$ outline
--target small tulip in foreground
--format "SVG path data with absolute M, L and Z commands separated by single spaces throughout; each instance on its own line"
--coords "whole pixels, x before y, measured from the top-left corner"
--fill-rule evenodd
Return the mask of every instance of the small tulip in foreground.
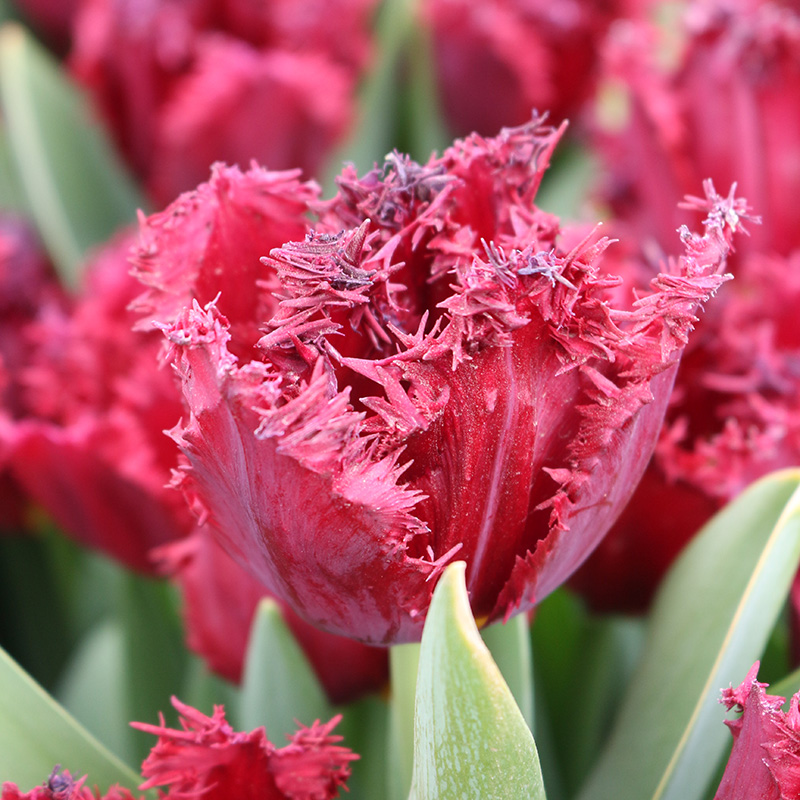
M 700 303 L 715 292 L 743 202 L 708 191 L 705 234 L 682 233 L 687 255 L 634 302 L 622 306 L 611 302 L 619 282 L 598 267 L 610 241 L 561 229 L 556 218 L 536 208 L 533 197 L 561 132 L 537 120 L 491 139 L 470 136 L 422 166 L 396 153 L 363 178 L 346 168 L 336 197 L 323 204 L 311 185 L 253 168 L 245 174 L 218 166 L 210 182 L 143 223 L 137 271 L 150 288 L 140 306 L 165 329 L 190 415 L 172 433 L 189 461 L 181 482 L 226 550 L 301 616 L 325 629 L 376 644 L 418 640 L 437 576 L 454 555 L 467 563 L 467 585 L 475 616 L 492 621 L 530 608 L 565 580 L 595 547 L 625 504 L 650 457 L 678 360 Z M 243 255 L 260 247 L 264 266 Z M 305 235 L 269 241 L 301 226 Z
M 762 800 L 781 800 L 798 796 L 800 789 L 800 692 L 792 698 L 787 713 L 781 710 L 786 698 L 765 693 L 766 684 L 757 681 L 758 663 L 756 663 L 738 688 L 723 690 L 722 702 L 729 710 L 734 708 L 741 712 L 740 718 L 727 722 L 734 738 L 734 746 L 714 800 L 746 800 L 753 797 Z

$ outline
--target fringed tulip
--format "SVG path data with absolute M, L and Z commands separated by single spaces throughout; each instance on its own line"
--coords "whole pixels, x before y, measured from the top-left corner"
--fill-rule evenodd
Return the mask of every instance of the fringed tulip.
M 342 717 L 335 717 L 325 724 L 316 721 L 309 727 L 300 727 L 286 746 L 278 748 L 268 740 L 263 726 L 249 733 L 236 733 L 226 721 L 223 707 L 217 706 L 210 718 L 173 698 L 173 705 L 180 714 L 181 730 L 168 729 L 162 720 L 159 726 L 133 722 L 134 727 L 160 737 L 142 766 L 142 774 L 148 780 L 140 787 L 144 790 L 166 785 L 165 800 L 201 795 L 209 800 L 226 800 L 233 797 L 242 800 L 333 800 L 350 775 L 349 763 L 359 756 L 339 744 L 342 738 L 331 733 Z
M 800 692 L 792 698 L 788 712 L 782 712 L 785 697 L 769 695 L 764 691 L 768 685 L 757 681 L 759 663 L 755 663 L 740 687 L 723 690 L 721 702 L 730 710 L 735 709 L 742 713 L 738 719 L 726 722 L 733 736 L 734 744 L 720 785 L 715 795 L 715 800 L 786 800 L 800 796 Z
M 29 224 L 14 215 L 0 213 L 0 531 L 20 531 L 26 527 L 27 499 L 10 470 L 10 446 L 5 432 L 26 414 L 27 407 L 22 375 L 30 360 L 35 347 L 30 337 L 30 326 L 44 307 L 55 311 L 64 308 L 66 300 L 39 242 Z
M 671 273 L 657 276 L 649 292 L 624 309 L 608 302 L 617 283 L 597 267 L 610 242 L 591 236 L 566 250 L 557 219 L 538 210 L 532 201 L 560 132 L 536 120 L 491 139 L 471 136 L 422 166 L 396 154 L 361 179 L 346 169 L 336 198 L 319 206 L 305 236 L 272 249 L 257 281 L 234 284 L 215 301 L 174 312 L 183 268 L 189 297 L 197 279 L 254 269 L 238 260 L 239 240 L 208 251 L 209 235 L 192 238 L 219 198 L 219 184 L 276 187 L 275 176 L 218 169 L 211 182 L 143 226 L 139 273 L 150 286 L 149 307 L 164 328 L 190 415 L 172 433 L 189 461 L 180 481 L 228 552 L 301 616 L 324 629 L 375 644 L 418 640 L 436 578 L 454 555 L 467 562 L 467 586 L 475 615 L 490 622 L 530 608 L 569 577 L 595 547 L 627 501 L 652 452 L 677 362 L 700 303 L 718 288 L 732 230 L 738 227 L 743 202 L 709 193 L 705 234 L 682 233 L 687 253 Z M 269 309 L 273 312 L 251 320 L 264 329 L 256 350 L 238 340 L 237 329 L 252 331 L 241 319 L 227 320 L 226 306 Z M 171 287 L 163 293 L 164 313 L 158 314 L 158 284 Z
M 276 169 L 300 167 L 312 174 L 320 170 L 327 155 L 346 132 L 353 116 L 356 84 L 368 58 L 370 46 L 369 26 L 375 0 L 337 0 L 323 4 L 283 0 L 267 3 L 178 0 L 144 4 L 130 0 L 83 0 L 75 21 L 70 63 L 74 73 L 90 92 L 130 164 L 145 181 L 157 203 L 164 204 L 206 178 L 209 164 L 219 159 L 245 166 L 254 158 Z
M 655 68 L 653 43 L 620 30 L 615 52 L 617 73 L 628 82 L 631 103 L 629 123 L 615 135 L 610 168 L 613 207 L 648 250 L 671 252 L 667 238 L 682 217 L 668 213 L 672 201 L 703 173 L 720 183 L 735 178 L 762 219 L 737 245 L 737 252 L 729 263 L 735 277 L 704 317 L 683 358 L 654 459 L 620 521 L 572 582 L 597 610 L 638 612 L 646 608 L 663 574 L 687 542 L 717 510 L 763 474 L 800 462 L 800 331 L 796 311 L 800 298 L 800 241 L 792 199 L 800 190 L 800 14 L 786 4 L 712 1 L 691 3 L 686 15 L 687 40 L 670 72 Z M 644 163 L 652 167 L 644 170 L 632 166 Z
M 634 223 L 641 237 L 649 237 L 667 254 L 675 253 L 674 230 L 688 218 L 674 206 L 684 195 L 695 193 L 702 180 L 710 176 L 719 187 L 735 183 L 764 221 L 738 248 L 741 255 L 750 252 L 787 255 L 800 245 L 800 236 L 793 208 L 800 189 L 800 114 L 800 15 L 793 4 L 758 0 L 693 0 L 685 10 L 677 54 L 665 59 L 664 29 L 648 28 L 641 22 L 616 25 L 608 47 L 608 68 L 627 107 L 627 114 L 613 116 L 615 129 L 605 140 L 610 168 L 606 190 L 616 215 Z
M 622 0 L 588 3 L 577 0 L 425 0 L 421 5 L 423 17 L 431 28 L 435 71 L 445 118 L 453 132 L 460 135 L 473 131 L 489 135 L 503 126 L 522 124 L 529 117 L 531 108 L 547 109 L 556 120 L 573 117 L 594 89 L 601 44 L 613 19 L 633 13 L 639 4 Z
M 24 389 L 24 413 L 0 429 L 0 436 L 9 449 L 9 460 L 13 475 L 30 497 L 50 514 L 63 530 L 79 542 L 98 549 L 136 569 L 151 570 L 150 548 L 186 535 L 194 527 L 191 515 L 180 498 L 167 488 L 171 469 L 177 465 L 177 450 L 161 433 L 181 415 L 180 397 L 169 369 L 158 369 L 159 338 L 157 332 L 136 333 L 131 330 L 136 317 L 125 308 L 141 287 L 129 274 L 128 251 L 132 240 L 123 235 L 97 254 L 88 270 L 86 284 L 70 309 L 50 307 L 41 309 L 37 320 L 27 326 L 31 344 L 20 382 Z
M 97 789 L 92 790 L 85 785 L 86 776 L 79 779 L 73 779 L 69 771 L 56 766 L 46 782 L 28 791 L 21 791 L 16 784 L 8 782 L 3 783 L 0 796 L 1 800 L 134 800 L 135 796 L 129 791 L 113 785 L 106 793 L 101 795 Z

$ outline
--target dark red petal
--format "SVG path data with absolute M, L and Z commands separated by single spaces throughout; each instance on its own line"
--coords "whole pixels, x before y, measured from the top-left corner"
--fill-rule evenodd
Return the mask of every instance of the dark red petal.
M 364 416 L 349 409 L 345 393 L 330 395 L 330 377 L 320 368 L 294 399 L 284 402 L 275 378 L 253 363 L 238 369 L 226 348 L 228 335 L 214 307 L 186 312 L 166 334 L 177 346 L 177 366 L 182 376 L 192 417 L 174 433 L 192 465 L 186 477 L 211 513 L 211 520 L 228 552 L 303 616 L 334 632 L 343 632 L 374 643 L 418 633 L 414 616 L 426 607 L 431 589 L 424 581 L 432 568 L 406 555 L 415 540 L 428 538 L 425 527 L 411 513 L 420 493 L 398 484 L 401 472 L 394 457 L 370 458 L 368 441 L 358 435 Z M 379 596 L 372 595 L 371 582 L 387 580 Z
M 159 550 L 159 560 L 165 570 L 181 586 L 189 647 L 204 657 L 215 671 L 238 683 L 240 678 L 254 614 L 260 599 L 270 596 L 264 586 L 232 560 L 211 536 L 206 527 L 186 539 Z M 378 690 L 388 681 L 388 652 L 383 648 L 371 648 L 344 637 L 334 636 L 311 626 L 282 604 L 282 613 L 293 634 L 304 651 L 332 702 L 336 704 L 350 702 L 365 693 Z
M 305 234 L 305 215 L 319 193 L 316 184 L 299 182 L 299 171 L 271 172 L 253 165 L 247 172 L 220 164 L 213 167 L 210 180 L 191 192 L 184 194 L 164 211 L 141 221 L 138 247 L 134 253 L 135 274 L 149 289 L 133 306 L 143 319 L 139 326 L 150 330 L 153 317 L 164 323 L 174 321 L 181 309 L 196 300 L 203 305 L 219 297 L 218 307 L 231 321 L 239 350 L 248 353 L 259 336 L 259 326 L 274 313 L 273 285 L 257 288 L 259 279 L 269 277 L 259 260 L 273 248 Z

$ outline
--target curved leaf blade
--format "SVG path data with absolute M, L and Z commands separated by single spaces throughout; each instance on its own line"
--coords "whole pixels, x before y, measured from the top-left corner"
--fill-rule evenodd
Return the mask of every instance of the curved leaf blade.
M 418 673 L 420 644 L 415 643 L 391 646 L 389 655 L 390 659 L 391 691 L 389 702 L 388 727 L 386 763 L 386 785 L 385 789 L 388 800 L 406 800 L 410 789 L 413 770 L 414 752 L 414 719 L 417 673 Z
M 411 796 L 415 800 L 442 800 L 479 797 L 483 800 L 515 798 L 543 800 L 545 796 L 536 748 L 530 730 L 501 674 L 479 634 L 470 610 L 465 583 L 465 564 L 457 562 L 447 567 L 435 590 L 422 637 L 416 695 L 414 765 Z
M 55 765 L 59 764 L 76 776 L 88 774 L 88 785 L 97 785 L 103 794 L 114 783 L 133 790 L 141 781 L 141 777 L 111 753 L 73 718 L 0 648 L 0 774 L 2 780 L 14 782 L 23 790 L 28 790 L 45 781 Z
M 531 641 L 529 626 L 526 615 L 518 615 L 505 623 L 497 623 L 481 630 L 480 634 L 512 693 L 529 728 L 534 732 L 534 690 Z
M 308 726 L 316 719 L 326 720 L 333 716 L 333 712 L 314 672 L 299 645 L 294 638 L 274 600 L 262 598 L 253 621 L 235 721 L 241 729 L 248 730 L 264 725 L 271 741 L 277 743 L 297 730 L 296 720 Z
M 29 211 L 65 284 L 73 288 L 79 284 L 81 264 L 89 248 L 105 240 L 121 225 L 135 222 L 137 209 L 143 206 L 143 201 L 115 154 L 101 127 L 92 117 L 86 98 L 67 78 L 57 63 L 20 25 L 10 23 L 0 29 L 0 99 L 15 171 L 26 196 Z
M 642 661 L 625 697 L 606 750 L 579 797 L 583 800 L 691 800 L 702 796 L 729 738 L 718 703 L 720 688 L 738 683 L 761 653 L 783 605 L 800 558 L 800 469 L 782 471 L 756 482 L 717 515 L 698 534 L 672 568 L 656 599 Z
M 127 763 L 137 763 L 133 745 L 133 740 L 126 694 L 126 674 L 124 654 L 124 635 L 120 625 L 113 620 L 101 622 L 88 632 L 79 643 L 60 678 L 55 695 L 64 707 L 111 751 Z

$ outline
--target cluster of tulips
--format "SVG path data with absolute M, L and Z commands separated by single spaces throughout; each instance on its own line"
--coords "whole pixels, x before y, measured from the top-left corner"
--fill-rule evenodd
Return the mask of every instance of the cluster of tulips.
M 800 7 L 776 0 L 332 0 L 6 0 L 0 6 L 0 770 L 2 800 L 271 799 L 390 798 L 530 798 L 537 800 L 789 800 L 800 793 L 800 210 Z

